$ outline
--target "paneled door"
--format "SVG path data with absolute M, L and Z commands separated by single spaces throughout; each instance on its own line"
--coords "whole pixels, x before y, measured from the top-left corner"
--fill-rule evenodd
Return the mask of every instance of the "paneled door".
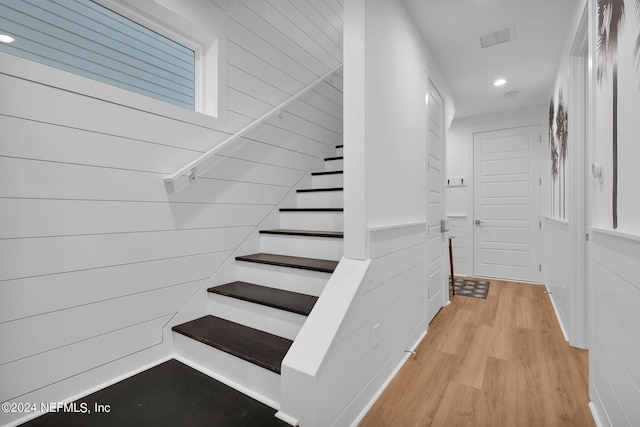
M 444 169 L 445 165 L 444 134 L 444 100 L 430 80 L 428 89 L 427 146 L 427 199 L 428 256 L 427 303 L 427 320 L 430 322 L 445 304 L 448 298 L 447 287 L 447 270 L 444 263 L 445 237 L 444 233 L 441 229 L 441 220 L 445 218 L 444 201 Z
M 540 282 L 540 257 L 539 252 L 540 230 L 540 169 L 539 165 L 540 139 L 540 126 L 529 126 L 474 134 L 474 275 L 530 282 Z

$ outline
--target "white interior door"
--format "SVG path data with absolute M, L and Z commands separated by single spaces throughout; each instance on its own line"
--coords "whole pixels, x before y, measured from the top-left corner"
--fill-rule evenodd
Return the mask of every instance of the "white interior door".
M 428 237 L 428 269 L 427 292 L 427 314 L 429 323 L 448 299 L 446 291 L 447 278 L 446 274 L 447 270 L 444 266 L 445 235 L 441 230 L 441 220 L 445 218 L 444 197 L 445 152 L 444 147 L 444 103 L 443 99 L 433 84 L 429 81 L 428 89 L 429 93 L 428 108 L 427 141 L 427 215 Z
M 519 281 L 540 282 L 539 241 L 540 237 L 540 183 L 539 158 L 540 134 L 539 126 L 529 126 L 474 134 L 474 275 L 479 276 L 509 279 Z

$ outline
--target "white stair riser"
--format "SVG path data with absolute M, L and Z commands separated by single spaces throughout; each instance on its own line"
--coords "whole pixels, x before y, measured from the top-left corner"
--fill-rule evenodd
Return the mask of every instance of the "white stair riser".
M 274 408 L 278 410 L 280 403 L 280 375 L 227 353 L 175 332 L 173 334 L 176 353 L 180 356 L 204 368 L 214 374 L 204 373 Z M 251 393 L 247 393 L 242 388 L 248 389 Z
M 280 212 L 280 228 L 287 229 L 312 230 L 315 231 L 343 231 L 344 227 L 343 220 L 343 212 Z
M 343 178 L 343 174 L 329 174 L 327 175 L 318 175 L 312 176 L 311 188 L 334 188 L 343 187 L 344 180 Z
M 326 285 L 331 274 L 321 272 L 269 265 L 263 264 L 243 262 L 241 261 L 237 263 L 238 267 L 238 280 L 265 286 L 316 296 L 319 296 Z
M 297 207 L 304 208 L 343 208 L 343 191 L 323 191 L 321 192 L 301 192 L 297 193 Z
M 294 340 L 306 319 L 306 316 L 254 303 L 209 292 L 209 313 L 215 316 L 256 329 L 289 339 Z
M 343 156 L 343 147 L 339 147 L 341 148 L 336 148 L 336 156 Z
M 339 238 L 332 238 L 305 236 L 275 235 L 266 234 L 261 234 L 261 252 L 312 258 L 328 259 L 338 261 L 342 257 L 343 251 L 343 239 Z
M 333 160 L 325 161 L 325 171 L 339 171 L 343 170 L 343 161 L 344 160 L 341 159 L 337 160 Z

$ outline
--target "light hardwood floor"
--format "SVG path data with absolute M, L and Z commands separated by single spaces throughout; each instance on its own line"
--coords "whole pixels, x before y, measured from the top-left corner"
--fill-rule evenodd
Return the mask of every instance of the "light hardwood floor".
M 534 426 L 538 427 L 571 426 L 587 427 L 595 425 L 588 407 L 588 351 L 570 347 L 564 339 L 544 286 L 492 280 L 488 299 L 455 296 L 450 305 L 442 309 L 429 326 L 428 334 L 362 421 L 359 427 L 390 426 L 474 426 L 508 427 L 515 426 Z

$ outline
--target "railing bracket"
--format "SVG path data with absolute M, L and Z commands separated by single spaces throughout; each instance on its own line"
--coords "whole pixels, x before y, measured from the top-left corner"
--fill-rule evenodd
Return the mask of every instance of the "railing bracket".
M 196 168 L 192 168 L 194 169 L 191 169 L 190 173 L 188 176 L 189 182 L 192 183 L 196 181 L 197 177 L 196 172 Z

